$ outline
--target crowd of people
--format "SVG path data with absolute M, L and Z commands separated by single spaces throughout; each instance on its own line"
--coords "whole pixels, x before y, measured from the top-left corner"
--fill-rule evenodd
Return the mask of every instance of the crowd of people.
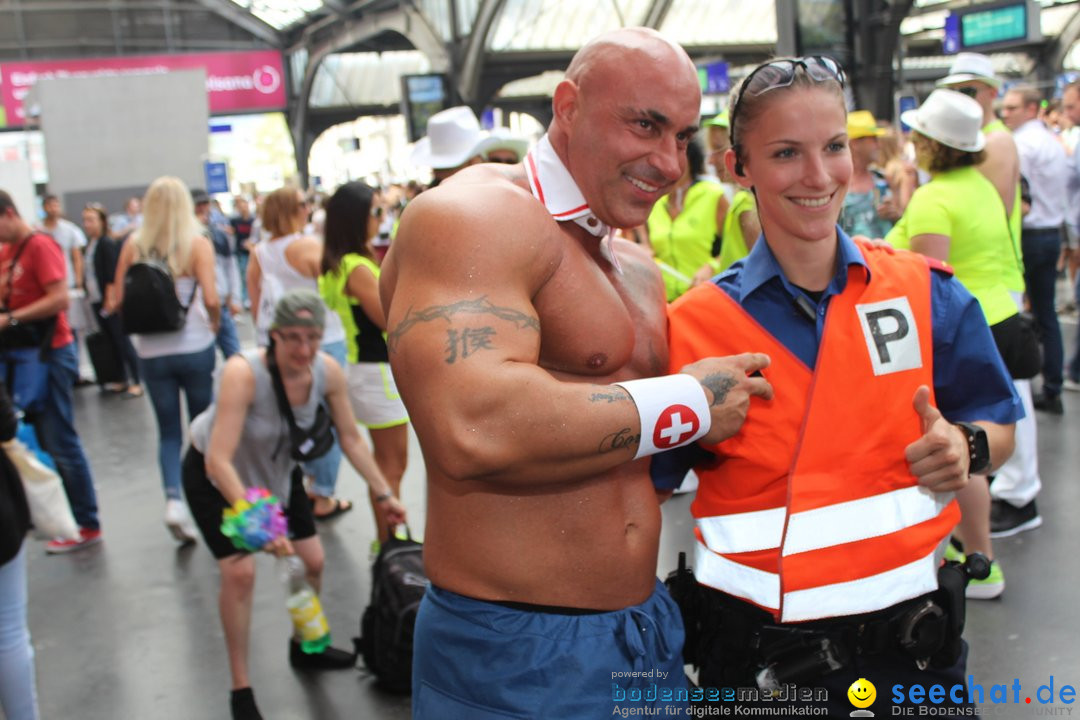
M 35 226 L 0 192 L 0 340 L 11 397 L 0 390 L 0 440 L 20 409 L 56 462 L 80 535 L 45 545 L 55 555 L 102 542 L 93 478 L 75 426 L 71 394 L 79 381 L 78 334 L 101 333 L 117 364 L 116 380 L 101 383 L 104 392 L 149 398 L 156 418 L 165 525 L 180 544 L 204 540 L 218 564 L 233 718 L 260 718 L 247 666 L 256 550 L 300 557 L 308 583 L 318 590 L 325 562 L 316 524 L 354 509 L 335 486 L 343 457 L 367 482 L 377 550 L 406 515 L 399 499 L 411 422 L 424 452 L 426 488 L 425 566 L 430 583 L 416 621 L 412 708 L 417 720 L 506 716 L 595 717 L 611 714 L 610 670 L 654 670 L 658 706 L 680 701 L 690 662 L 700 687 L 777 687 L 788 681 L 829 688 L 828 712 L 847 715 L 851 679 L 879 672 L 909 683 L 963 684 L 968 650 L 954 621 L 966 600 L 1000 597 L 1006 584 L 991 541 L 1041 525 L 1035 411 L 1062 414 L 1061 391 L 1080 389 L 1080 343 L 1066 361 L 1054 295 L 1059 272 L 1080 265 L 1079 158 L 1080 82 L 1068 86 L 1059 105 L 1043 108 L 1035 88 L 1014 85 L 1002 96 L 989 57 L 962 53 L 938 88 L 891 129 L 865 110 L 847 110 L 843 67 L 819 56 L 770 60 L 746 73 L 723 113 L 701 120 L 697 72 L 683 49 L 652 30 L 633 28 L 603 34 L 579 50 L 553 95 L 551 126 L 534 144 L 503 131 L 484 132 L 469 107 L 433 114 L 411 160 L 434 174 L 429 188 L 346 183 L 325 197 L 286 186 L 257 198 L 235 197 L 231 217 L 204 191 L 163 176 L 113 217 L 98 203 L 84 207 L 81 228 L 64 218 L 58 197 L 43 198 L 44 220 Z M 37 718 L 25 612 L 25 499 L 0 456 L 0 588 L 15 601 L 0 638 L 14 638 L 0 666 L 0 700 L 10 720 Z M 697 479 L 692 591 L 674 597 L 656 577 L 661 505 L 689 479 Z M 282 499 L 290 534 L 242 549 L 222 533 L 222 512 L 242 512 L 253 487 Z M 148 265 L 162 271 L 181 313 L 174 327 L 131 330 L 124 301 Z M 310 655 L 293 638 L 288 653 L 294 668 L 350 668 L 354 655 L 331 647 Z M 235 319 L 250 316 L 255 346 L 242 348 Z M 986 573 L 961 571 L 981 555 Z

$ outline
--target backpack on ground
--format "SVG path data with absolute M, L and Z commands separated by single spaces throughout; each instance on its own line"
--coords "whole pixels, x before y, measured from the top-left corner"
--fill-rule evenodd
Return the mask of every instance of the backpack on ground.
M 179 331 L 184 327 L 188 309 L 193 301 L 198 285 L 194 284 L 186 305 L 181 303 L 177 295 L 174 278 L 167 264 L 153 257 L 137 260 L 129 267 L 125 276 L 121 315 L 123 329 L 126 334 L 153 334 Z
M 424 571 L 422 557 L 422 544 L 413 540 L 406 529 L 405 538 L 393 536 L 382 544 L 373 566 L 371 599 L 361 618 L 360 628 L 361 636 L 355 639 L 356 648 L 368 669 L 375 675 L 380 685 L 391 692 L 410 693 L 414 627 L 419 606 L 429 582 Z

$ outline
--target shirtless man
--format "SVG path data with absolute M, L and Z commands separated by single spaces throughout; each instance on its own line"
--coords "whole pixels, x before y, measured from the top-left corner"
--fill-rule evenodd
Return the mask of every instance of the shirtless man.
M 471 167 L 410 203 L 383 267 L 380 290 L 387 313 L 390 362 L 423 450 L 429 477 L 425 564 L 432 583 L 419 613 L 414 650 L 413 718 L 522 716 L 560 718 L 609 716 L 618 693 L 633 687 L 683 688 L 679 613 L 655 577 L 661 516 L 648 475 L 648 453 L 685 444 L 707 427 L 704 439 L 729 437 L 741 427 L 751 395 L 772 396 L 765 379 L 750 376 L 769 362 L 762 354 L 710 359 L 663 378 L 667 360 L 664 294 L 660 273 L 644 251 L 630 243 L 609 241 L 607 228 L 642 225 L 655 201 L 669 191 L 685 170 L 687 144 L 696 130 L 700 97 L 694 65 L 682 49 L 652 31 L 633 27 L 604 35 L 579 50 L 554 94 L 552 127 L 521 165 Z M 653 678 L 626 678 L 617 674 L 658 669 Z

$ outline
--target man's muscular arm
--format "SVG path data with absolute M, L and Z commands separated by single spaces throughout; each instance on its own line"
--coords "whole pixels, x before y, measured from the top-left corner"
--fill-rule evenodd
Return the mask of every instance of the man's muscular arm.
M 448 477 L 520 484 L 558 483 L 596 475 L 634 458 L 641 431 L 637 410 L 628 393 L 617 385 L 561 381 L 539 366 L 542 320 L 531 300 L 559 268 L 560 250 L 551 220 L 544 209 L 508 186 L 463 184 L 420 196 L 404 216 L 382 276 L 381 290 L 388 321 L 387 341 L 393 370 L 430 464 Z M 741 397 L 726 388 L 713 416 L 736 414 Z M 763 381 L 729 365 L 743 391 L 764 392 Z M 581 287 L 581 304 L 603 288 Z M 710 368 L 695 368 L 699 382 Z M 731 425 L 720 422 L 721 432 Z

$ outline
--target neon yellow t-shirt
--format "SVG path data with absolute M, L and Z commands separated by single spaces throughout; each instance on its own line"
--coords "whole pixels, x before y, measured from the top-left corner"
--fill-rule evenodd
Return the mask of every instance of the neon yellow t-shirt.
M 698 181 L 688 188 L 681 213 L 672 219 L 668 211 L 669 196 L 664 196 L 654 206 L 647 221 L 651 246 L 663 274 L 668 301 L 674 300 L 689 289 L 691 276 L 711 259 L 714 241 L 719 232 L 716 216 L 718 203 L 723 194 L 723 189 L 718 183 L 707 181 Z
M 994 325 L 1018 312 L 1005 281 L 1008 265 L 1013 262 L 1010 234 L 1001 198 L 993 184 L 975 167 L 962 167 L 935 174 L 932 180 L 915 191 L 903 215 L 885 239 L 895 247 L 910 250 L 911 238 L 925 234 L 945 235 L 950 238 L 948 262 L 952 267 L 957 278 L 978 300 L 989 325 Z

